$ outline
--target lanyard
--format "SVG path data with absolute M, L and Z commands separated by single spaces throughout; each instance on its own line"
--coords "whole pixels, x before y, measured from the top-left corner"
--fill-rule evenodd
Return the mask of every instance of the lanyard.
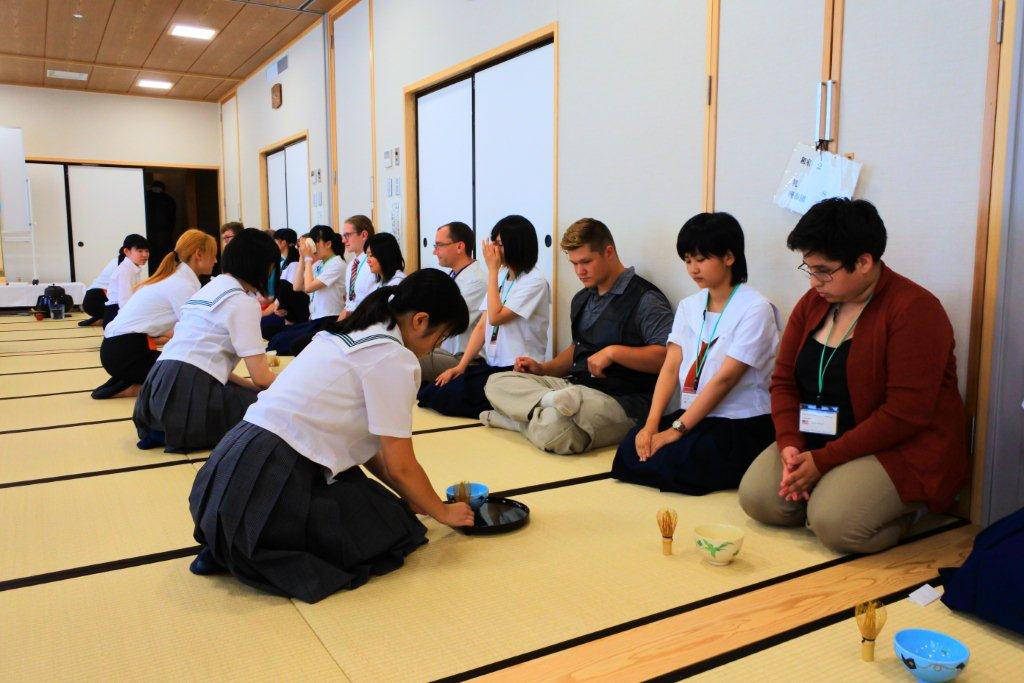
M 856 317 L 851 323 L 840 341 L 833 349 L 827 361 L 825 361 L 825 355 L 826 349 L 830 340 L 834 325 L 839 313 L 839 306 L 834 311 L 828 333 L 825 342 L 822 346 L 822 352 L 819 360 L 818 381 L 818 403 L 820 403 L 823 391 L 824 377 L 828 366 L 838 350 L 847 339 L 873 296 L 873 294 L 865 303 L 861 310 Z
M 728 305 L 738 289 L 740 285 L 736 285 L 732 289 L 730 294 L 722 310 L 711 331 L 707 346 L 702 354 L 700 350 L 702 343 L 703 331 L 706 320 L 706 314 L 710 306 L 710 292 L 709 290 L 706 306 L 697 340 L 698 342 L 698 356 L 696 360 L 696 364 L 694 380 L 695 385 L 698 384 L 704 366 L 711 349 L 711 346 L 716 337 L 717 328 L 723 317 Z
M 350 301 L 355 301 L 355 288 L 357 279 L 360 272 L 367 259 L 360 261 L 358 256 L 357 259 L 358 264 L 355 271 L 350 280 L 349 286 L 348 297 Z
M 509 286 L 508 290 L 504 294 L 504 298 L 501 298 L 501 290 L 504 289 L 508 276 L 508 270 L 506 272 L 499 287 L 499 295 L 503 307 L 515 283 L 515 279 L 513 279 Z M 497 340 L 499 326 L 495 325 L 492 328 L 492 334 L 490 338 L 490 343 L 495 343 Z
M 332 256 L 325 260 L 321 261 L 315 265 L 313 270 L 314 274 L 314 277 L 318 277 L 321 273 L 325 267 L 328 262 L 336 256 L 332 254 Z

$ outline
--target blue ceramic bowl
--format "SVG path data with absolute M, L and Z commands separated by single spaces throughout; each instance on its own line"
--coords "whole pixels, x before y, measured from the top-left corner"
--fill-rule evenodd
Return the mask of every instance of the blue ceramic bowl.
M 967 665 L 970 655 L 969 649 L 958 640 L 939 632 L 921 629 L 904 629 L 894 635 L 894 651 L 906 670 L 919 681 L 938 682 L 948 681 L 956 678 Z
M 489 490 L 487 486 L 481 483 L 472 482 L 469 487 L 470 499 L 469 504 L 472 509 L 477 510 L 484 502 L 489 494 Z M 454 502 L 455 496 L 457 485 L 451 485 L 446 490 L 446 495 L 448 502 Z

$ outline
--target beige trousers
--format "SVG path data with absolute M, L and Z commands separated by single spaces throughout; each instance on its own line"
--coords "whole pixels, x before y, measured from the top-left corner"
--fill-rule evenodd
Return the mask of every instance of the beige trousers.
M 887 473 L 874 455 L 861 457 L 836 467 L 825 474 L 813 488 L 808 501 L 789 502 L 778 495 L 782 472 L 781 456 L 777 445 L 773 443 L 758 456 L 746 471 L 739 488 L 740 505 L 751 518 L 767 524 L 786 526 L 806 524 L 827 547 L 839 552 L 874 553 L 895 545 L 911 526 L 919 512 L 925 509 L 924 503 L 903 503 Z
M 462 353 L 454 355 L 444 350 L 437 349 L 419 359 L 421 370 L 421 382 L 432 382 L 442 373 L 458 364 L 462 357 Z
M 614 398 L 590 387 L 577 386 L 581 393 L 581 406 L 577 414 L 568 418 L 552 407 L 539 407 L 539 402 L 546 393 L 571 386 L 565 379 L 514 372 L 502 372 L 491 375 L 485 387 L 485 394 L 495 410 L 520 424 L 520 431 L 529 441 L 542 450 L 559 454 L 577 454 L 593 449 L 619 443 L 634 424 Z

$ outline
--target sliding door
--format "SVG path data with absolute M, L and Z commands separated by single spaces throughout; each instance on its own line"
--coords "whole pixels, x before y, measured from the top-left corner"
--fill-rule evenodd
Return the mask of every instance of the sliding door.
M 109 260 L 116 255 L 126 235 L 132 233 L 146 235 L 146 223 L 144 197 L 143 172 L 140 168 L 78 166 L 68 166 L 74 263 L 74 276 L 77 281 L 87 283 L 97 276 Z
M 287 226 L 293 230 L 300 236 L 311 229 L 310 219 L 308 145 L 306 139 L 284 148 L 286 177 L 285 182 L 287 193 Z
M 337 225 L 351 215 L 360 214 L 372 216 L 373 200 L 373 161 L 371 108 L 369 8 L 369 0 L 361 0 L 346 11 L 334 21 L 333 32 L 334 54 L 334 89 L 336 106 L 337 184 L 339 217 Z
M 27 169 L 31 193 L 31 203 L 35 249 L 35 261 L 37 265 L 37 276 L 41 282 L 71 282 L 65 183 L 65 165 L 59 164 L 27 163 Z
M 273 230 L 287 228 L 289 215 L 288 211 L 287 196 L 288 188 L 287 184 L 285 150 L 283 149 L 267 156 L 266 162 L 269 220 L 269 228 Z
M 239 171 L 239 148 L 237 108 L 237 98 L 233 97 L 221 105 L 222 151 L 223 155 L 222 164 L 222 173 L 224 196 L 224 215 L 225 221 L 241 221 L 241 205 Z

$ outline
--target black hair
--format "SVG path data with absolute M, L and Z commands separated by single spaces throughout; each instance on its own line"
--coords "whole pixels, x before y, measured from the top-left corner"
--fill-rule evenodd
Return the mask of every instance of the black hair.
M 365 242 L 364 251 L 369 250 L 380 265 L 382 282 L 388 282 L 399 270 L 404 271 L 405 263 L 397 240 L 392 233 L 381 232 L 373 235 Z
M 344 252 L 344 246 L 340 235 L 334 231 L 330 226 L 322 225 L 315 225 L 309 233 L 314 242 L 329 242 L 335 255 L 339 256 L 343 256 Z
M 279 240 L 284 241 L 287 245 L 287 255 L 285 258 L 285 265 L 298 261 L 299 255 L 297 248 L 297 242 L 298 238 L 295 231 L 289 228 L 283 228 L 275 231 L 273 236 L 275 240 Z
M 681 228 L 677 237 L 677 252 L 680 258 L 685 260 L 688 255 L 714 256 L 724 258 L 730 251 L 735 259 L 731 267 L 731 284 L 735 285 L 748 281 L 748 272 L 744 249 L 744 236 L 741 226 L 733 216 L 725 212 L 705 213 L 694 215 Z
M 465 223 L 459 221 L 455 221 L 440 227 L 448 229 L 450 239 L 453 243 L 462 242 L 465 246 L 466 253 L 472 259 L 475 255 L 476 240 L 474 231 Z
M 164 182 L 157 180 L 151 183 L 151 189 L 160 188 L 158 189 L 165 190 L 166 186 Z
M 128 248 L 145 249 L 149 249 L 150 247 L 147 238 L 141 235 L 132 233 L 126 236 L 121 247 L 118 251 L 118 263 L 120 264 L 126 256 L 123 251 Z
M 247 228 L 240 231 L 227 245 L 222 256 L 222 271 L 253 287 L 264 296 L 268 295 L 269 283 L 278 279 L 280 270 L 279 266 L 280 252 L 270 235 L 259 229 Z
M 493 241 L 500 237 L 503 245 L 504 262 L 516 276 L 528 272 L 534 268 L 538 259 L 538 246 L 536 230 L 531 222 L 523 216 L 517 215 L 510 215 L 501 219 L 496 223 L 491 232 L 491 240 Z
M 469 323 L 469 313 L 466 303 L 453 279 L 438 269 L 424 268 L 413 273 L 394 286 L 383 286 L 369 294 L 350 315 L 340 322 L 333 321 L 325 327 L 329 332 L 348 333 L 363 330 L 374 324 L 385 324 L 388 329 L 393 329 L 399 316 L 408 313 L 425 312 L 429 317 L 429 329 L 434 330 L 441 326 L 445 331 L 445 337 L 457 336 L 465 331 Z
M 858 257 L 867 252 L 877 262 L 885 251 L 887 236 L 885 226 L 874 205 L 863 199 L 831 198 L 820 201 L 809 209 L 800 219 L 787 238 L 787 248 L 805 253 L 815 253 L 833 261 L 839 261 L 848 272 L 852 272 Z

